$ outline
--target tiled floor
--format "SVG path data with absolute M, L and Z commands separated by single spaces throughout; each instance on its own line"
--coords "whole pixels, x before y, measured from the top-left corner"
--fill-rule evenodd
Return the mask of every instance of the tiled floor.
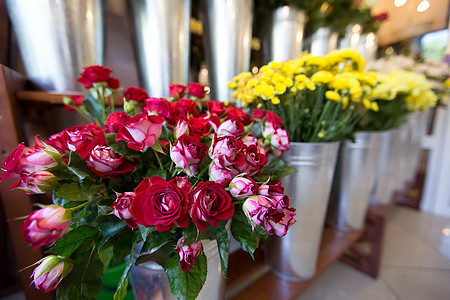
M 450 218 L 445 218 L 401 207 L 393 207 L 388 217 L 385 232 L 382 256 L 382 262 L 379 278 L 375 280 L 341 263 L 337 262 L 330 268 L 303 293 L 297 300 L 413 300 L 450 300 Z M 17 293 L 2 300 L 25 300 L 23 293 Z
M 388 217 L 385 233 L 382 255 L 382 263 L 379 276 L 376 280 L 353 269 L 344 264 L 337 262 L 330 268 L 303 293 L 297 300 L 336 300 L 340 299 L 353 300 L 450 300 L 450 218 L 445 218 L 401 207 L 393 207 Z

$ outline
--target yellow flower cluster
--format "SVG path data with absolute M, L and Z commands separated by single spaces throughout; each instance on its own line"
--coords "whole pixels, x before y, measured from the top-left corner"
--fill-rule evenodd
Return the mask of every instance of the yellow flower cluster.
M 238 99 L 244 107 L 253 103 L 258 105 L 258 101 L 270 101 L 275 105 L 281 104 L 280 98 L 296 95 L 306 90 L 313 91 L 319 86 L 325 86 L 327 99 L 342 103 L 342 108 L 346 108 L 351 103 L 362 103 L 367 109 L 378 110 L 378 105 L 369 98 L 372 89 L 376 82 L 376 74 L 364 72 L 365 61 L 356 50 L 350 49 L 332 51 L 327 56 L 313 56 L 309 54 L 304 54 L 298 58 L 282 62 L 272 62 L 260 68 L 258 74 L 243 73 L 237 76 L 229 83 L 228 87 L 234 90 L 233 98 Z
M 431 85 L 424 75 L 420 75 L 414 72 L 401 70 L 395 70 L 385 75 L 379 75 L 378 79 L 380 83 L 374 88 L 370 97 L 372 99 L 379 99 L 390 100 L 394 99 L 399 95 L 404 95 L 406 96 L 405 100 L 408 110 L 411 111 L 425 110 L 435 106 L 437 102 L 437 96 L 432 91 L 432 87 Z

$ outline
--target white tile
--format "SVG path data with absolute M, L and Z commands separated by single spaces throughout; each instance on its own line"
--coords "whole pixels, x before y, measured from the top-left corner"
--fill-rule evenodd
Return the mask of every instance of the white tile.
M 419 268 L 386 267 L 385 267 L 381 271 L 381 277 L 400 299 L 415 300 L 431 299 L 434 300 L 446 300 L 450 299 L 450 270 L 442 270 Z
M 361 299 L 368 300 L 395 300 L 395 298 L 389 291 L 381 280 L 376 280 L 342 263 L 337 262 L 327 270 L 310 286 L 296 300 L 357 300 Z

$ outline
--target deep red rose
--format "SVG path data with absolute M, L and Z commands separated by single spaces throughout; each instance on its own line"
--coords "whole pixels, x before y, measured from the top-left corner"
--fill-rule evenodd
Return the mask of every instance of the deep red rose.
M 155 113 L 162 117 L 164 117 L 166 120 L 171 118 L 171 103 L 165 99 L 150 97 L 145 100 L 145 105 L 144 112 L 147 114 Z
M 133 100 L 138 102 L 144 104 L 146 99 L 148 98 L 148 94 L 147 93 L 144 89 L 137 87 L 129 87 L 124 91 L 123 96 L 128 100 Z
M 136 223 L 136 221 L 129 211 L 134 198 L 135 194 L 134 192 L 126 192 L 122 194 L 117 194 L 117 198 L 116 199 L 110 208 L 114 209 L 114 213 L 119 219 L 126 220 L 126 225 L 131 228 L 133 229 L 137 229 L 138 227 Z
M 76 109 L 73 107 L 79 107 L 83 105 L 83 102 L 85 98 L 83 95 L 71 95 L 73 96 L 68 96 L 71 100 L 72 98 L 72 105 L 65 105 L 64 108 L 65 110 L 69 111 L 73 111 Z
M 213 101 L 208 101 L 207 106 L 208 104 L 208 111 L 212 114 L 214 114 L 220 117 L 225 113 L 225 106 L 223 102 Z
M 169 94 L 171 97 L 175 97 L 179 98 L 183 97 L 186 89 L 186 86 L 178 84 L 171 84 L 173 83 L 169 84 Z
M 252 112 L 252 117 L 256 119 L 261 119 L 265 117 L 267 112 L 266 110 L 256 109 L 255 108 Z
M 188 93 L 192 96 L 196 97 L 200 99 L 204 98 L 206 94 L 205 87 L 202 85 L 198 83 L 190 82 L 192 83 L 188 83 L 187 88 Z
M 192 117 L 188 119 L 188 121 L 189 133 L 200 138 L 208 136 L 211 128 L 211 126 L 208 121 L 208 120 L 205 119 L 200 117 L 196 118 L 197 117 Z
M 205 182 L 201 181 L 194 189 L 190 191 L 189 196 L 190 205 L 189 214 L 200 232 L 204 231 L 207 227 L 207 223 L 213 226 L 219 226 L 219 220 L 230 220 L 234 213 L 234 207 L 232 203 L 231 198 L 222 185 L 211 181 Z
M 183 189 L 187 192 L 189 192 L 191 188 L 192 184 L 189 182 L 187 177 L 183 177 L 177 176 L 168 182 L 173 183 L 175 184 L 182 189 Z
M 109 115 L 104 125 L 108 133 L 114 132 L 117 133 L 122 126 L 129 118 L 128 114 L 124 112 L 114 112 Z
M 248 176 L 252 176 L 259 172 L 266 165 L 267 161 L 267 156 L 259 152 L 257 146 L 255 145 L 250 145 L 252 146 L 247 146 L 244 151 L 245 161 L 243 165 L 239 166 L 237 166 L 237 169 L 241 172 L 239 173 L 244 173 Z
M 113 177 L 122 174 L 130 173 L 134 168 L 133 163 L 113 151 L 107 143 L 106 138 L 103 136 L 94 139 L 89 143 L 82 144 L 75 150 L 86 162 L 91 171 L 100 177 Z
M 202 247 L 201 241 L 198 241 L 189 245 L 182 245 L 184 244 L 184 240 L 182 237 L 178 242 L 177 248 L 176 248 L 175 252 L 179 254 L 180 260 L 179 259 L 179 264 L 183 272 L 187 272 L 194 265 L 196 257 L 200 254 Z
M 141 113 L 125 121 L 116 136 L 116 141 L 126 141 L 129 148 L 140 151 L 148 147 L 152 147 L 161 135 L 162 124 L 165 119 L 159 116 L 153 115 L 148 116 L 147 114 Z
M 197 105 L 197 104 L 194 100 L 182 98 L 177 101 L 171 103 L 172 114 L 175 116 L 180 115 L 187 115 L 198 116 L 198 113 L 196 109 Z
M 146 178 L 141 182 L 135 190 L 135 195 L 130 210 L 137 223 L 147 227 L 154 225 L 159 232 L 170 231 L 174 225 L 183 228 L 187 227 L 189 224 L 187 193 L 185 189 L 181 188 L 173 182 L 166 182 L 163 178 L 153 175 L 150 179 Z
M 79 81 L 85 88 L 89 88 L 93 87 L 93 83 L 98 82 L 107 82 L 110 77 L 111 69 L 107 68 L 107 67 L 95 65 L 96 66 L 91 66 L 85 67 L 84 66 L 83 71 L 78 79 L 78 83 Z
M 107 81 L 108 85 L 111 89 L 118 89 L 120 87 L 120 83 L 119 79 L 113 77 L 109 77 Z
M 252 123 L 253 121 L 251 116 L 243 111 L 244 110 L 240 109 L 229 106 L 229 107 L 226 108 L 227 115 L 227 119 L 237 119 L 239 120 L 246 126 Z

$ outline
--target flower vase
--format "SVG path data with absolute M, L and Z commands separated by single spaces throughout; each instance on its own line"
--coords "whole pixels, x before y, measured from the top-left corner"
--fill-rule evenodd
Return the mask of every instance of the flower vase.
M 191 0 L 129 0 L 127 3 L 133 30 L 132 31 L 138 70 L 141 86 L 146 89 L 150 97 L 165 97 L 169 96 L 169 84 L 172 83 L 186 85 L 188 81 L 190 42 L 190 33 L 189 29 L 191 10 Z
M 354 142 L 350 141 L 345 141 L 341 144 L 337 161 L 330 198 L 327 220 L 328 224 L 340 230 L 347 231 L 355 231 L 360 230 L 364 227 L 366 215 L 370 200 L 370 193 L 374 186 L 375 170 L 379 158 L 381 133 L 376 132 L 358 132 L 354 134 Z
M 83 66 L 100 65 L 104 64 L 105 40 L 105 23 L 104 0 L 88 0 L 84 1 L 76 0 L 57 1 L 53 0 L 6 0 L 7 8 L 17 40 L 21 55 L 27 75 L 33 82 L 48 90 L 62 91 L 66 92 L 81 90 L 83 86 L 75 81 Z
M 379 146 L 379 154 L 378 161 L 375 168 L 375 175 L 374 184 L 372 188 L 370 201 L 372 205 L 386 205 L 391 203 L 392 195 L 396 188 L 396 181 L 395 181 L 397 172 L 399 157 L 400 137 L 400 129 L 394 128 L 380 133 Z
M 266 247 L 266 260 L 272 271 L 281 278 L 292 281 L 303 281 L 312 277 L 315 273 L 318 254 L 324 226 L 325 217 L 336 159 L 338 152 L 339 142 L 321 143 L 294 143 L 290 143 L 290 149 L 281 157 L 286 163 L 297 171 L 283 178 L 282 183 L 285 188 L 285 194 L 290 197 L 290 206 L 294 207 L 298 216 L 297 223 L 292 226 L 285 237 L 269 236 Z
M 310 53 L 314 56 L 322 56 L 326 55 L 331 51 L 337 49 L 338 40 L 339 36 L 337 32 L 332 32 L 332 29 L 329 27 L 320 27 L 312 34 L 311 41 L 311 49 Z
M 205 57 L 207 65 L 209 82 L 211 87 L 211 98 L 220 101 L 231 100 L 231 90 L 228 89 L 227 85 L 238 73 L 249 71 L 250 65 L 251 44 L 252 36 L 253 6 L 253 0 L 217 0 L 213 1 L 201 0 L 200 16 L 203 23 L 203 38 L 205 50 Z
M 131 272 L 131 282 L 134 295 L 136 300 L 175 300 L 176 298 L 171 292 L 169 282 L 163 267 L 154 262 L 146 262 L 132 267 Z M 199 300 L 216 300 L 224 299 L 225 291 L 225 285 L 226 281 L 222 274 L 220 258 L 216 241 L 206 240 L 202 240 L 203 250 L 207 259 L 207 276 L 206 281 L 197 298 Z

